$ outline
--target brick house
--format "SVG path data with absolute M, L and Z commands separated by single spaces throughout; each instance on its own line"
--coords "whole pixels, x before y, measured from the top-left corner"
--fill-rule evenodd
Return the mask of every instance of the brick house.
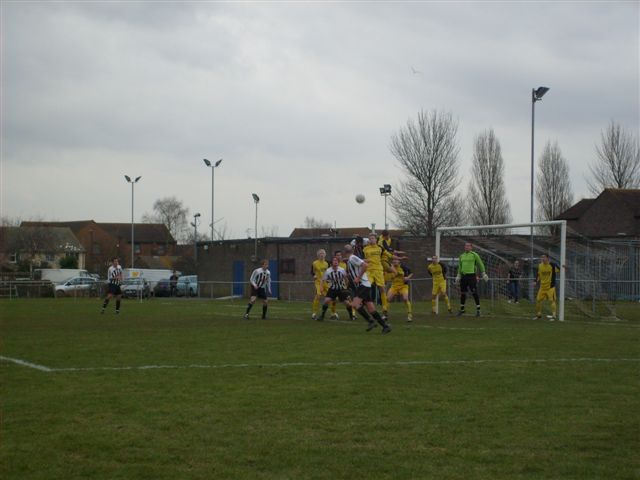
M 22 222 L 22 226 L 50 226 L 67 227 L 74 233 L 86 251 L 86 268 L 91 272 L 103 274 L 111 259 L 115 256 L 119 257 L 123 266 L 128 267 L 131 261 L 131 223 L 98 223 L 93 220 L 84 221 L 58 222 Z M 134 224 L 135 262 L 136 267 L 145 268 L 153 260 L 162 264 L 168 268 L 173 263 L 176 252 L 176 242 L 165 225 L 161 224 L 138 223 Z
M 5 271 L 18 269 L 19 264 L 28 263 L 29 268 L 60 268 L 60 261 L 66 257 L 75 257 L 79 269 L 85 268 L 86 250 L 70 229 L 66 227 L 36 226 L 22 226 L 18 227 L 0 227 L 0 263 Z
M 566 220 L 568 228 L 581 235 L 591 238 L 640 238 L 640 189 L 616 189 L 610 188 L 603 191 L 597 198 L 581 200 L 557 217 L 558 220 Z

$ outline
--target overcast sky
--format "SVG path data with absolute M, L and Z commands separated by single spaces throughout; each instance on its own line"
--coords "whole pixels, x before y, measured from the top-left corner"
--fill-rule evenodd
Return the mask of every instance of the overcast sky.
M 215 176 L 215 216 L 233 237 L 245 237 L 254 223 L 253 191 L 260 195 L 259 226 L 286 236 L 309 215 L 345 227 L 384 224 L 384 201 L 377 191 L 384 182 L 396 186 L 404 177 L 389 149 L 390 137 L 420 110 L 449 110 L 459 122 L 461 192 L 467 189 L 474 136 L 492 127 L 502 145 L 508 196 L 514 221 L 529 221 L 531 89 L 544 84 L 551 89 L 536 107 L 536 158 L 547 140 L 557 141 L 570 166 L 575 200 L 589 196 L 585 179 L 601 132 L 612 119 L 637 134 L 639 127 L 639 2 L 309 2 L 184 3 L 180 2 L 2 2 L 2 126 L 0 215 L 23 219 L 131 221 L 131 190 L 122 175 L 143 176 L 135 191 L 135 217 L 137 222 L 159 197 L 176 196 L 193 212 L 203 213 L 202 229 L 208 229 L 211 215 L 211 174 L 201 159 L 224 159 Z M 367 197 L 361 206 L 353 200 L 359 192 Z

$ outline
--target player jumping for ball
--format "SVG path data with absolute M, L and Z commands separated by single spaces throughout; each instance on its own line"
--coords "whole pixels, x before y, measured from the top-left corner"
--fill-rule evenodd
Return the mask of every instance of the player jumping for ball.
M 347 266 L 347 271 L 351 285 L 354 290 L 354 295 L 352 299 L 351 305 L 368 323 L 367 331 L 372 330 L 376 325 L 372 317 L 383 327 L 382 332 L 384 334 L 391 332 L 391 327 L 380 315 L 376 310 L 375 305 L 372 300 L 371 293 L 372 288 L 367 273 L 367 262 L 353 254 L 353 247 L 350 245 L 345 245 L 344 250 Z

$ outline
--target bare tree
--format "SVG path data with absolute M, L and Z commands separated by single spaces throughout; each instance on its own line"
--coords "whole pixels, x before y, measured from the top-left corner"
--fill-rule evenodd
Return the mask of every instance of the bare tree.
M 606 130 L 601 133 L 601 145 L 596 145 L 597 160 L 589 166 L 593 179 L 587 181 L 591 193 L 597 196 L 606 188 L 640 188 L 640 143 L 637 136 L 626 131 L 619 124 L 612 120 Z
M 416 234 L 433 235 L 438 226 L 446 224 L 454 224 L 455 220 L 451 215 L 451 203 L 455 198 L 455 190 L 458 184 L 458 148 L 456 138 L 458 125 L 450 113 L 430 112 L 420 111 L 416 122 L 409 120 L 405 126 L 392 136 L 390 150 L 408 177 L 399 187 L 396 194 L 391 197 L 391 206 L 401 227 Z
M 489 225 L 510 223 L 511 219 L 510 206 L 506 196 L 506 190 L 504 182 L 504 162 L 502 157 L 500 143 L 492 129 L 477 135 L 474 141 L 474 150 L 472 164 L 472 178 L 470 182 L 467 200 L 469 207 L 469 222 L 477 225 Z
M 304 227 L 307 228 L 331 228 L 332 224 L 329 222 L 324 221 L 320 219 L 316 219 L 315 217 L 310 217 L 306 216 L 304 222 Z
M 7 240 L 7 246 L 9 251 L 19 254 L 20 260 L 28 264 L 29 271 L 32 273 L 34 262 L 38 256 L 47 253 L 51 253 L 57 251 L 57 238 L 53 229 L 45 226 L 23 226 L 14 228 L 12 234 Z
M 546 221 L 553 220 L 572 205 L 573 199 L 568 165 L 557 142 L 547 142 L 538 163 L 537 181 L 536 188 L 536 198 L 538 206 L 536 217 L 537 221 Z M 547 229 L 553 233 L 556 233 L 557 229 Z
M 189 212 L 188 208 L 184 207 L 182 202 L 175 197 L 165 197 L 155 201 L 153 207 L 153 213 L 145 213 L 141 220 L 146 223 L 161 223 L 165 225 L 175 240 L 179 242 L 187 240 L 189 233 L 189 223 L 187 217 Z

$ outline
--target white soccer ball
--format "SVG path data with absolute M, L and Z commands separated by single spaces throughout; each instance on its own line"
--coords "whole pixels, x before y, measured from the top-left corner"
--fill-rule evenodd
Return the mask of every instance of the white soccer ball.
M 362 194 L 357 194 L 355 198 L 356 202 L 361 204 L 364 203 L 365 199 L 365 196 Z

